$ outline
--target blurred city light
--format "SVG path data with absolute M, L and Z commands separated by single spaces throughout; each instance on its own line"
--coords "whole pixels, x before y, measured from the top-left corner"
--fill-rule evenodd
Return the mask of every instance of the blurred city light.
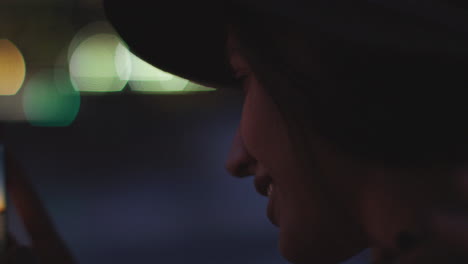
M 94 22 L 89 24 L 82 28 L 76 33 L 68 46 L 68 48 L 67 57 L 69 62 L 71 58 L 76 49 L 79 47 L 82 42 L 95 35 L 102 34 L 107 34 L 116 35 L 116 33 L 108 22 L 104 21 L 97 21 L 99 22 Z
M 184 92 L 188 93 L 193 92 L 211 92 L 216 91 L 216 89 L 201 85 L 192 82 L 188 82 L 190 83 L 185 87 Z
M 37 126 L 68 126 L 74 121 L 79 111 L 81 99 L 79 93 L 72 86 L 69 75 L 66 70 L 45 70 L 36 74 L 29 80 L 24 89 L 23 104 L 25 114 L 30 124 Z
M 126 70 L 131 70 L 129 80 L 129 84 L 132 91 L 143 93 L 177 94 L 181 93 L 207 91 L 215 91 L 216 89 L 206 87 L 192 83 L 187 80 L 161 70 L 149 64 L 127 50 L 128 49 L 121 44 L 117 49 L 117 57 L 121 59 L 115 61 L 121 63 L 129 61 L 131 63 L 131 67 L 124 67 L 117 65 L 118 71 L 127 74 Z
M 182 92 L 185 88 L 189 81 L 185 79 L 179 77 L 163 71 L 151 65 L 132 54 L 131 60 L 132 70 L 130 79 L 129 83 L 132 91 L 157 93 L 169 93 Z
M 70 72 L 73 85 L 77 91 L 86 92 L 114 92 L 121 91 L 126 85 L 128 81 L 120 77 L 115 66 L 117 48 L 120 43 L 119 39 L 117 36 L 110 34 L 98 34 L 88 38 L 80 43 L 73 53 L 70 60 Z
M 174 94 L 207 91 L 215 91 L 216 89 L 206 87 L 191 83 L 187 80 L 163 71 L 149 64 L 130 52 L 110 25 L 106 22 L 95 22 L 85 27 L 77 33 L 69 46 L 68 53 L 68 58 L 70 71 L 72 82 L 76 90 L 82 92 L 117 92 L 123 90 L 127 83 L 132 91 L 140 93 L 149 93 Z
M 121 80 L 129 81 L 131 77 L 132 69 L 132 58 L 135 56 L 121 43 L 120 42 L 116 49 L 114 61 L 117 74 Z
M 6 39 L 0 39 L 0 96 L 11 95 L 15 95 L 19 90 L 24 82 L 26 70 L 25 62 L 22 54 L 18 48 L 10 41 Z

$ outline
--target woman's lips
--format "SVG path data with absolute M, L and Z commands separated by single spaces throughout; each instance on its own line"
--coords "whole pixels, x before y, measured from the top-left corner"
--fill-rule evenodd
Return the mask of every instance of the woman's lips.
M 272 224 L 278 227 L 279 227 L 279 225 L 276 212 L 275 210 L 274 201 L 274 191 L 273 184 L 270 184 L 269 188 L 267 189 L 269 190 L 268 193 L 269 200 L 267 208 L 267 216 Z
M 277 213 L 274 207 L 274 202 L 273 202 L 275 194 L 274 187 L 273 179 L 268 175 L 262 174 L 264 175 L 257 175 L 254 180 L 255 187 L 258 193 L 269 198 L 269 200 L 267 208 L 267 216 L 274 226 L 279 226 L 278 220 Z
M 272 183 L 272 178 L 268 175 L 259 175 L 255 177 L 254 181 L 255 187 L 258 193 L 264 196 L 268 196 L 268 191 L 269 187 Z

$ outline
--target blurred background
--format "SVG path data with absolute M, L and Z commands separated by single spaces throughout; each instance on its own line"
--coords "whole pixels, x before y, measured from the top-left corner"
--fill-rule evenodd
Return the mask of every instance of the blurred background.
M 7 226 L 6 219 L 6 206 L 5 201 L 6 203 L 5 186 L 5 177 L 3 169 L 4 165 L 3 167 L 4 153 L 3 155 L 4 150 L 2 145 L 0 145 L 0 261 L 5 261 L 4 257 L 6 256 L 6 230 Z
M 5 139 L 9 144 L 12 152 L 22 165 L 52 217 L 57 229 L 81 264 L 108 263 L 224 263 L 260 264 L 287 263 L 277 252 L 277 230 L 266 218 L 266 199 L 255 192 L 252 178 L 240 180 L 229 176 L 223 166 L 241 115 L 242 95 L 240 91 L 210 89 L 158 70 L 131 54 L 106 21 L 100 0 L 1 0 L 0 5 L 0 122 L 5 123 Z M 9 228 L 23 245 L 30 243 L 14 208 L 8 206 Z M 346 263 L 366 263 L 364 254 Z M 156 26 L 150 30 L 158 38 Z

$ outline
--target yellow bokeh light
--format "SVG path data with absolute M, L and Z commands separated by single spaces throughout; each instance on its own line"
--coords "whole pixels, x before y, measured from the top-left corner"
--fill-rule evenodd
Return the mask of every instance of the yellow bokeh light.
M 0 95 L 14 95 L 18 92 L 21 87 L 23 83 L 25 78 L 26 70 L 25 62 L 23 56 L 18 48 L 10 41 L 6 39 L 0 39 Z

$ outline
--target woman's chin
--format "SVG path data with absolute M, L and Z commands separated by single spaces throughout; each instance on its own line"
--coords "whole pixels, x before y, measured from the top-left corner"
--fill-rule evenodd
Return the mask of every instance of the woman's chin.
M 279 240 L 279 249 L 282 256 L 289 262 L 295 264 L 325 263 L 328 263 L 327 259 L 331 258 L 321 250 L 314 249 L 314 243 L 311 238 L 305 239 L 301 238 L 300 234 L 294 235 L 286 231 L 282 232 L 283 230 L 280 229 Z
M 333 264 L 339 263 L 347 260 L 362 251 L 364 248 L 357 249 L 355 248 L 351 249 L 337 248 L 336 244 L 328 237 L 322 238 L 324 237 L 317 234 L 315 239 L 310 237 L 303 232 L 289 232 L 280 228 L 279 241 L 279 250 L 282 256 L 289 262 L 293 264 L 309 264 L 313 263 L 328 264 L 328 263 Z

